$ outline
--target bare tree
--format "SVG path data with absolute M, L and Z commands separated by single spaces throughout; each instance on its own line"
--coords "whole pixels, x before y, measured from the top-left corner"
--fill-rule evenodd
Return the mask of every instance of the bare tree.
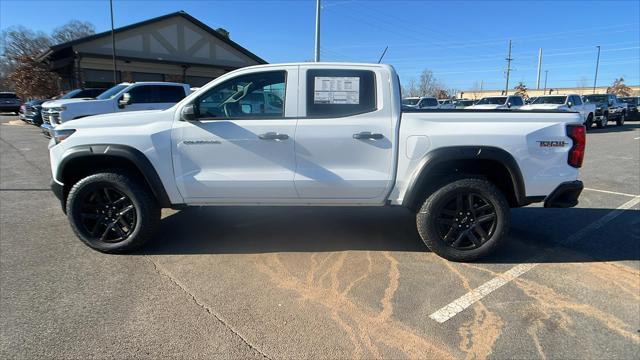
M 515 93 L 514 91 L 514 95 L 518 95 L 525 99 L 525 100 L 529 98 L 528 92 L 528 88 L 527 87 L 523 82 L 519 82 L 517 86 L 514 87 Z
M 52 42 L 56 44 L 68 42 L 73 40 L 91 35 L 95 33 L 95 29 L 94 25 L 88 22 L 81 21 L 77 20 L 72 20 L 62 26 L 58 27 L 53 30 L 51 37 Z
M 435 93 L 437 82 L 431 70 L 424 69 L 420 76 L 419 82 L 418 89 L 420 93 L 420 96 L 433 96 Z
M 609 93 L 614 94 L 620 97 L 626 97 L 631 96 L 633 90 L 628 86 L 624 83 L 624 79 L 625 78 L 621 77 L 619 79 L 615 79 L 612 85 L 608 87 L 606 92 Z
M 68 23 L 55 29 L 50 36 L 42 32 L 35 32 L 23 26 L 12 27 L 5 30 L 0 34 L 1 47 L 0 54 L 0 87 L 4 89 L 13 89 L 23 98 L 52 96 L 57 93 L 57 75 L 49 72 L 47 68 L 36 60 L 38 56 L 54 43 L 66 42 L 95 33 L 94 26 L 87 22 L 73 20 Z
M 417 83 L 415 79 L 410 79 L 407 84 L 408 85 L 402 86 L 402 93 L 403 97 L 416 97 L 421 96 Z

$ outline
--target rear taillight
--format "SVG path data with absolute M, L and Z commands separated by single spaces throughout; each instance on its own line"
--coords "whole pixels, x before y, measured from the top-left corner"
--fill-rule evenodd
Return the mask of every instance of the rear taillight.
M 569 165 L 576 168 L 581 168 L 583 161 L 585 152 L 586 140 L 586 129 L 584 125 L 570 124 L 572 125 L 567 125 L 567 136 L 573 140 L 573 145 L 569 151 L 568 162 Z

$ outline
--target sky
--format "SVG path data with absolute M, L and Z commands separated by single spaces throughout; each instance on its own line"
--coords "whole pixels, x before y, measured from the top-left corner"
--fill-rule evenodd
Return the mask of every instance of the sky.
M 548 70 L 547 87 L 593 86 L 596 63 L 597 45 L 601 46 L 598 86 L 610 85 L 616 77 L 624 77 L 628 85 L 640 85 L 640 1 L 415 1 L 372 1 L 322 0 L 321 25 L 321 61 L 377 62 L 384 49 L 389 46 L 382 62 L 394 65 L 404 83 L 419 76 L 423 69 L 429 69 L 439 81 L 449 88 L 469 90 L 481 83 L 484 89 L 500 89 L 505 87 L 506 60 L 509 40 L 513 41 L 510 88 L 522 80 L 529 88 L 536 88 L 538 49 L 543 51 L 541 89 Z M 314 55 L 315 0 L 264 1 L 176 1 L 149 1 L 113 0 L 115 26 L 120 27 L 179 10 L 184 10 L 213 28 L 222 27 L 228 30 L 232 39 L 270 63 L 311 61 Z M 109 4 L 106 0 L 59 1 L 0 0 L 0 30 L 20 24 L 33 30 L 50 33 L 52 29 L 74 19 L 91 22 L 99 33 L 110 29 Z

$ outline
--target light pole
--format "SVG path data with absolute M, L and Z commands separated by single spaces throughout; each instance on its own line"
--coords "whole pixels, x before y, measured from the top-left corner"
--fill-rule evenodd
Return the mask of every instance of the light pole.
M 545 75 L 544 86 L 543 95 L 546 95 L 547 84 L 548 70 L 545 70 Z
M 316 0 L 316 21 L 315 42 L 315 52 L 314 61 L 319 63 L 320 59 L 320 20 L 321 4 L 320 0 Z
M 595 94 L 596 90 L 597 79 L 598 73 L 599 62 L 601 46 L 599 45 L 597 46 L 596 46 L 598 50 L 597 53 L 597 57 L 595 73 L 593 89 L 593 93 Z

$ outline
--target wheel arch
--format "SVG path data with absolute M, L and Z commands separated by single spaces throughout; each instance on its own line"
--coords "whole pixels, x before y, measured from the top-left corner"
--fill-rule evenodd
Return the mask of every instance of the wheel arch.
M 524 206 L 541 199 L 526 198 L 524 180 L 518 164 L 511 154 L 501 148 L 486 146 L 456 146 L 435 149 L 423 157 L 411 176 L 403 200 L 402 205 L 414 210 L 418 208 L 423 200 L 445 182 L 453 177 L 461 175 L 472 175 L 485 177 L 500 189 L 504 193 L 511 207 Z
M 137 149 L 130 146 L 110 144 L 78 145 L 66 151 L 58 167 L 57 179 L 64 184 L 63 202 L 65 202 L 70 188 L 79 180 L 98 171 L 112 169 L 119 169 L 135 173 L 148 186 L 160 207 L 171 207 L 171 202 L 157 172 L 147 157 Z

